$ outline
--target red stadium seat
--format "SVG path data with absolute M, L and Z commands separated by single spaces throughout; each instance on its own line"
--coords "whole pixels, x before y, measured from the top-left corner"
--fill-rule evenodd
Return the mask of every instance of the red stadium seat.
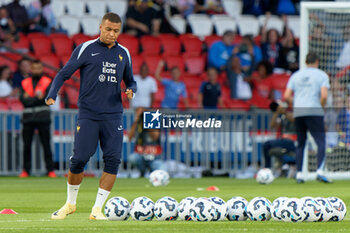
M 46 55 L 50 55 L 52 54 L 51 41 L 48 37 L 34 37 L 30 39 L 30 41 L 34 51 L 34 54 L 39 56 Z
M 160 108 L 161 104 L 161 103 L 163 100 L 165 96 L 164 87 L 163 85 L 158 85 L 158 90 L 156 94 L 155 95 L 154 102 L 152 106 L 154 108 Z
M 7 57 L 6 54 L 0 54 L 0 64 L 3 65 L 9 66 L 10 70 L 13 72 L 15 72 L 17 68 L 17 63 L 16 61 L 12 59 Z
M 70 55 L 63 55 L 65 56 L 61 56 L 60 59 L 61 65 L 63 66 L 69 61 L 70 57 Z
M 77 46 L 87 41 L 91 40 L 91 37 L 87 35 L 80 33 L 73 35 L 71 38 L 76 46 Z
M 207 49 L 209 49 L 214 42 L 219 41 L 222 39 L 220 36 L 216 35 L 213 34 L 213 35 L 206 36 L 204 39 L 204 41 L 206 45 Z
M 136 55 L 139 53 L 139 41 L 136 37 L 126 34 L 121 34 L 118 38 L 118 43 L 120 43 L 120 44 L 128 49 L 131 56 Z
M 181 51 L 181 44 L 180 40 L 176 37 L 161 37 L 160 40 L 163 52 L 162 55 L 165 56 L 176 56 L 180 55 Z
M 41 32 L 34 32 L 27 34 L 28 39 L 30 40 L 34 38 L 45 38 L 47 37 L 46 34 L 45 34 Z
M 7 101 L 9 108 L 13 111 L 21 111 L 25 108 L 24 107 L 21 101 L 17 98 L 8 98 Z
M 59 69 L 60 67 L 60 59 L 55 55 L 43 55 L 45 56 L 40 56 L 39 59 L 44 63 L 48 65 L 52 66 L 52 68 Z M 46 73 L 53 78 L 56 75 L 57 71 L 48 67 L 44 66 L 44 73 Z
M 158 38 L 151 36 L 146 35 L 142 37 L 141 36 L 140 42 L 141 40 L 142 54 L 142 55 L 146 56 L 155 55 L 159 55 L 161 46 L 160 41 Z
M 27 36 L 23 35 L 21 35 L 20 34 L 19 39 L 20 40 L 12 42 L 12 48 L 20 52 L 27 53 L 29 52 L 30 44 L 30 42 Z
M 155 72 L 158 65 L 162 58 L 159 56 L 147 56 L 145 57 L 144 58 L 144 62 L 148 65 L 149 71 L 149 72 L 152 76 Z
M 182 56 L 168 56 L 170 57 L 165 57 L 165 61 L 167 65 L 169 71 L 172 67 L 173 67 L 177 66 L 180 70 L 182 72 L 186 71 L 185 70 L 185 64 L 184 60 Z
M 139 74 L 140 72 L 141 65 L 142 65 L 144 61 L 142 56 L 134 55 L 136 56 L 132 56 L 132 63 L 133 73 L 135 74 Z
M 55 53 L 56 55 L 61 56 L 67 55 L 71 55 L 73 47 L 73 42 L 70 38 L 62 36 L 58 36 L 60 37 L 51 37 L 51 39 Z
M 185 49 L 184 56 L 200 56 L 202 52 L 202 42 L 199 38 L 195 36 L 189 37 L 190 36 L 182 37 L 180 35 L 180 39 Z
M 185 63 L 187 68 L 187 72 L 190 74 L 200 74 L 204 72 L 205 66 L 205 59 L 203 56 L 200 56 L 196 57 L 186 57 L 185 59 Z
M 5 102 L 0 102 L 0 111 L 8 111 L 9 109 L 9 107 L 7 103 Z

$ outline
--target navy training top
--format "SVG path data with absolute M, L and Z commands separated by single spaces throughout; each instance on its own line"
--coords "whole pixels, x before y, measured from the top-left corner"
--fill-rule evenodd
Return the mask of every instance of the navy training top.
M 136 83 L 133 77 L 131 58 L 128 49 L 117 43 L 117 41 L 113 47 L 109 48 L 103 43 L 98 39 L 88 41 L 78 46 L 73 52 L 68 62 L 58 73 L 53 81 L 52 85 L 46 98 L 56 99 L 59 90 L 65 81 L 69 79 L 76 70 L 80 68 L 80 90 L 78 103 L 79 111 L 79 119 L 106 120 L 117 119 L 123 111 L 120 84 L 123 79 L 127 88 L 136 93 L 137 88 Z

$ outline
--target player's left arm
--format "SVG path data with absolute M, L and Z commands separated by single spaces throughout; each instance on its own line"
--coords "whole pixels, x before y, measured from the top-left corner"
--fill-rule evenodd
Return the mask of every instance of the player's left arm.
M 129 100 L 133 98 L 137 90 L 137 84 L 135 80 L 134 80 L 132 68 L 131 58 L 129 54 L 127 54 L 128 58 L 126 61 L 127 64 L 126 64 L 123 75 L 123 79 L 126 85 L 126 89 L 125 93 L 127 96 Z
M 325 108 L 327 102 L 328 94 L 328 90 L 330 87 L 329 78 L 327 74 L 324 74 L 324 75 L 321 86 L 320 95 L 320 103 L 323 108 Z

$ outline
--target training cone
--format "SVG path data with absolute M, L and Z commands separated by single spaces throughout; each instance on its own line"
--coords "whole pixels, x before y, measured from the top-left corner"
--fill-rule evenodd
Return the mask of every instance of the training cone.
M 210 191 L 219 191 L 219 188 L 216 186 L 210 186 L 205 190 Z
M 4 209 L 0 211 L 0 214 L 16 214 L 18 213 L 11 209 Z

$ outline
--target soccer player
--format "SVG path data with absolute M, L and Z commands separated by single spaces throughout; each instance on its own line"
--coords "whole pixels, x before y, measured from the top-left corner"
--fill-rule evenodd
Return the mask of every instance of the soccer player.
M 108 13 L 103 16 L 100 26 L 100 37 L 94 40 L 88 41 L 78 46 L 73 52 L 69 61 L 60 71 L 55 78 L 45 102 L 49 105 L 54 104 L 58 92 L 64 81 L 68 79 L 76 70 L 80 68 L 81 80 L 81 84 L 78 104 L 79 108 L 79 112 L 75 136 L 74 149 L 73 154 L 70 159 L 70 167 L 68 174 L 67 200 L 64 206 L 60 209 L 52 214 L 51 219 L 63 219 L 68 215 L 73 213 L 76 209 L 76 202 L 78 191 L 84 175 L 84 168 L 91 156 L 95 153 L 99 139 L 103 153 L 103 157 L 105 165 L 103 174 L 100 179 L 99 187 L 95 203 L 92 209 L 90 216 L 90 220 L 104 220 L 106 219 L 101 210 L 114 184 L 120 163 L 123 137 L 122 114 L 123 113 L 120 84 L 123 79 L 127 87 L 125 93 L 130 100 L 136 91 L 136 83 L 133 77 L 130 54 L 126 48 L 116 42 L 120 33 L 121 25 L 121 18 L 116 14 L 112 13 Z
M 294 73 L 289 80 L 284 96 L 286 100 L 293 103 L 293 112 L 295 120 L 295 126 L 297 134 L 297 140 L 298 144 L 296 150 L 297 175 L 296 176 L 297 183 L 303 183 L 304 181 L 301 176 L 304 149 L 307 137 L 307 131 L 310 131 L 317 145 L 317 180 L 327 183 L 332 182 L 324 175 L 325 151 L 325 138 L 324 115 L 324 108 L 326 104 L 328 94 L 328 90 L 330 86 L 328 74 L 318 69 L 319 59 L 315 53 L 311 52 L 307 54 L 306 61 L 307 67 L 306 69 L 302 69 Z M 294 92 L 294 100 L 292 95 Z

